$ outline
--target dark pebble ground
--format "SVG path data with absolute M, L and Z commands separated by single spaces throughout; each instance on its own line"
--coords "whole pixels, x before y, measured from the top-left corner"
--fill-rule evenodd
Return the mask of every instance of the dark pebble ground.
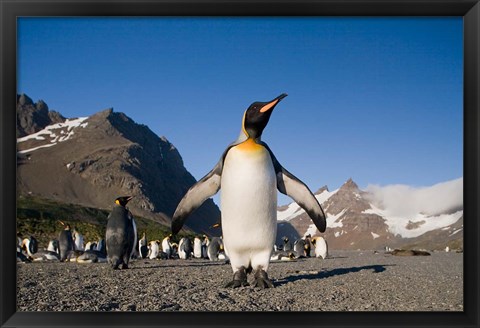
M 268 272 L 276 288 L 260 290 L 250 286 L 233 289 L 222 288 L 234 276 L 229 264 L 198 259 L 188 260 L 132 260 L 129 269 L 113 271 L 106 263 L 83 264 L 77 263 L 18 263 L 17 268 L 17 311 L 463 311 L 463 253 L 433 252 L 431 256 L 421 256 L 403 257 L 369 251 L 333 251 L 330 258 L 325 260 L 313 258 L 282 262 L 272 262 Z

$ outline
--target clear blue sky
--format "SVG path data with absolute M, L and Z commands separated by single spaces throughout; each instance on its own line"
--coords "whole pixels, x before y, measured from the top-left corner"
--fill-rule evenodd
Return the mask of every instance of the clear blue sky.
M 251 102 L 269 100 L 284 92 L 290 94 L 276 107 L 263 136 L 282 164 L 306 183 L 314 191 L 326 184 L 333 191 L 351 177 L 364 189 L 368 184 L 426 186 L 463 176 L 463 22 L 461 18 L 165 18 L 18 18 L 18 92 L 27 94 L 35 101 L 42 99 L 53 109 L 68 117 L 88 116 L 109 107 L 126 114 L 138 123 L 148 125 L 156 134 L 166 136 L 180 151 L 187 169 L 198 179 L 211 169 L 227 145 L 238 137 L 243 112 Z M 281 198 L 280 204 L 289 200 Z

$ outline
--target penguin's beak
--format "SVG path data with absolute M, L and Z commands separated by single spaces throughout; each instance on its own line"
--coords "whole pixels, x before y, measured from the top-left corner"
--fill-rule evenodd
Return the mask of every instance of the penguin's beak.
M 135 197 L 133 196 L 128 196 L 127 201 L 129 201 Z
M 268 111 L 274 108 L 281 100 L 287 96 L 287 95 L 288 94 L 284 93 L 282 94 L 266 104 L 260 109 L 260 112 L 263 113 Z

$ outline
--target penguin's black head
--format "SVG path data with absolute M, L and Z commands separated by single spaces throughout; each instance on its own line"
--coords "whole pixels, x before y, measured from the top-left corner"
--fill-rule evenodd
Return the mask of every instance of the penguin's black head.
M 245 134 L 250 138 L 255 139 L 260 137 L 269 120 L 271 114 L 276 105 L 284 98 L 288 95 L 284 93 L 269 102 L 255 102 L 249 106 L 249 107 L 245 112 L 243 122 L 243 129 Z
M 124 196 L 116 198 L 115 203 L 118 205 L 125 207 L 128 202 L 134 197 L 132 196 Z

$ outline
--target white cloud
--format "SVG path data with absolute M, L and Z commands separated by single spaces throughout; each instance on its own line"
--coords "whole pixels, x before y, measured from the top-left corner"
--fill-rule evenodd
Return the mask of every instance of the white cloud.
M 382 209 L 387 216 L 404 217 L 413 216 L 419 213 L 431 216 L 438 215 L 444 213 L 453 213 L 463 208 L 463 177 L 457 179 L 441 183 L 428 187 L 421 187 L 417 188 L 404 185 L 390 185 L 386 186 L 370 185 L 365 189 L 370 193 L 370 200 L 372 204 Z

